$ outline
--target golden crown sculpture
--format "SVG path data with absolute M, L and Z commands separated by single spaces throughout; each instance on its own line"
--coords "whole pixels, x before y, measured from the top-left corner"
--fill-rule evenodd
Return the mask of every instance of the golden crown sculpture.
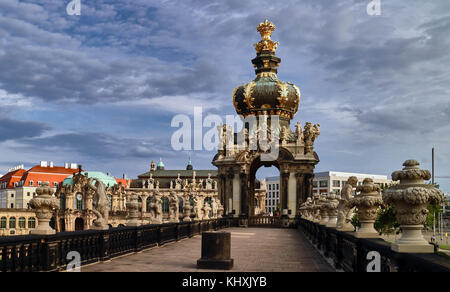
M 271 22 L 269 22 L 266 18 L 265 21 L 259 24 L 257 28 L 257 30 L 260 34 L 262 39 L 256 44 L 254 44 L 256 52 L 260 53 L 263 51 L 269 51 L 274 53 L 279 43 L 278 42 L 274 42 L 271 40 L 271 36 L 273 32 L 275 29 L 275 25 Z

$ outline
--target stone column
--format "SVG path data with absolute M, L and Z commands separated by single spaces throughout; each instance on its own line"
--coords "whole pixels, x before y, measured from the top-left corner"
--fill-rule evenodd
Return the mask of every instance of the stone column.
M 351 200 L 351 204 L 357 208 L 358 215 L 361 223 L 361 227 L 356 231 L 355 236 L 359 238 L 379 238 L 378 232 L 374 229 L 374 223 L 377 217 L 379 207 L 383 205 L 382 197 L 379 192 L 381 190 L 379 186 L 374 184 L 372 179 L 368 178 L 363 180 L 363 185 L 356 188 L 357 192 L 362 192 L 354 196 Z
M 241 207 L 240 205 L 241 213 L 238 215 L 243 215 L 248 216 L 248 176 L 246 173 L 242 172 L 241 174 L 240 172 L 240 176 L 241 196 Z
M 233 196 L 235 191 L 234 188 L 234 182 L 235 174 L 232 172 L 231 172 L 227 174 L 227 178 L 226 183 L 227 181 L 226 188 L 226 197 L 225 195 L 226 204 L 224 200 L 224 202 L 221 202 L 228 207 L 224 207 L 227 213 L 227 214 L 232 212 L 233 208 Z M 231 205 L 230 203 L 231 200 Z
M 38 225 L 35 229 L 30 231 L 30 234 L 37 235 L 49 235 L 56 234 L 56 231 L 50 227 L 49 223 L 53 215 L 55 210 L 59 209 L 59 200 L 53 196 L 54 190 L 49 187 L 49 182 L 43 182 L 41 186 L 36 189 L 37 197 L 31 199 L 29 205 L 35 212 L 38 219 Z
M 302 203 L 306 202 L 305 191 L 305 174 L 301 173 L 297 173 L 295 174 L 296 182 L 296 196 L 297 206 L 299 207 Z
M 431 177 L 430 171 L 419 169 L 419 163 L 415 160 L 406 160 L 403 165 L 403 170 L 392 172 L 392 179 L 396 181 L 400 180 L 400 184 L 391 187 L 383 192 L 383 199 L 385 203 L 394 205 L 398 222 L 402 231 L 402 237 L 391 247 L 394 251 L 402 253 L 434 253 L 434 247 L 427 242 L 422 235 L 422 231 L 428 213 L 427 204 L 441 204 L 444 200 L 443 192 L 431 185 L 425 184 L 423 180 L 429 180 Z
M 281 214 L 284 215 L 288 215 L 284 213 L 287 211 L 288 205 L 288 191 L 290 172 L 286 169 L 281 173 L 280 188 L 281 192 L 280 193 L 280 204 Z
M 149 196 L 147 193 L 143 193 L 145 194 L 141 195 L 142 203 L 142 213 L 144 214 L 148 212 L 147 207 L 147 203 L 146 203 Z

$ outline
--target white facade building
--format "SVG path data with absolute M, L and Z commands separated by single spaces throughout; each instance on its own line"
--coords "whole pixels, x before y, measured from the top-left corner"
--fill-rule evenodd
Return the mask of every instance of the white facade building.
M 358 185 L 362 185 L 364 179 L 369 178 L 373 179 L 374 183 L 378 184 L 382 187 L 385 187 L 394 183 L 393 181 L 389 179 L 386 175 L 366 174 L 358 173 L 352 173 L 333 171 L 329 171 L 323 172 L 316 173 L 313 182 L 313 194 L 319 193 L 322 194 L 330 194 L 330 192 L 334 192 L 339 195 L 342 189 L 349 177 L 354 176 L 358 178 Z
M 280 178 L 278 177 L 268 177 L 264 180 L 266 180 L 266 213 L 269 214 L 274 214 L 277 209 L 278 209 L 280 201 Z

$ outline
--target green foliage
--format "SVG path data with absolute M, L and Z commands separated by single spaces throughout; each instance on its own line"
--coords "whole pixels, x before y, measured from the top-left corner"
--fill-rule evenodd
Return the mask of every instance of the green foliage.
M 353 217 L 352 218 L 351 224 L 356 228 L 357 227 L 361 227 L 360 219 L 359 218 L 358 213 L 355 213 Z
M 394 232 L 395 230 L 399 225 L 396 218 L 395 214 L 395 210 L 393 206 L 388 206 L 387 208 L 381 209 L 378 211 L 378 215 L 376 220 L 374 224 L 374 228 L 380 233 L 382 234 L 386 234 Z
M 434 215 L 436 212 L 436 217 L 438 217 L 438 215 L 441 211 L 442 213 L 442 208 L 440 205 L 436 204 L 437 205 L 429 205 L 428 208 L 429 213 L 427 214 L 427 218 L 425 223 L 425 227 L 432 228 L 433 228 L 433 224 L 435 223 L 435 219 Z

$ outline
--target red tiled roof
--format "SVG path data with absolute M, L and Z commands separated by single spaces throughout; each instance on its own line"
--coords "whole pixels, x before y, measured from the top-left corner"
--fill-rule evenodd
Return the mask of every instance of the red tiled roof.
M 0 179 L 0 184 L 7 183 L 7 188 L 14 188 L 14 183 L 20 181 L 24 173 L 26 173 L 26 170 L 22 169 L 18 169 L 18 170 L 13 171 L 6 174 L 2 177 Z
M 64 179 L 73 174 L 79 171 L 78 169 L 73 169 L 62 167 L 43 167 L 39 165 L 33 167 L 23 174 L 21 180 L 24 181 L 24 186 L 29 186 L 30 181 L 33 181 L 33 186 L 37 186 L 39 182 L 49 182 L 50 186 L 53 186 L 55 182 L 58 184 L 64 181 Z
M 122 179 L 116 178 L 117 183 L 120 184 L 126 188 L 128 187 L 128 180 L 126 179 Z

